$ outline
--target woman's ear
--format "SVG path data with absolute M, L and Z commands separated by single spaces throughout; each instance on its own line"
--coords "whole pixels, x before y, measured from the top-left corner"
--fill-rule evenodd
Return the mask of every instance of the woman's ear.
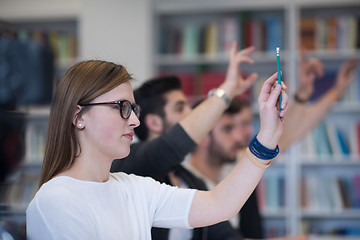
M 163 130 L 163 122 L 162 118 L 158 115 L 154 114 L 147 114 L 145 117 L 144 121 L 146 125 L 149 130 L 149 132 L 153 132 L 159 134 L 161 134 Z
M 85 126 L 85 124 L 81 114 L 79 114 L 82 108 L 81 106 L 77 105 L 76 110 L 73 117 L 73 122 L 72 120 L 73 125 L 79 129 L 83 129 Z

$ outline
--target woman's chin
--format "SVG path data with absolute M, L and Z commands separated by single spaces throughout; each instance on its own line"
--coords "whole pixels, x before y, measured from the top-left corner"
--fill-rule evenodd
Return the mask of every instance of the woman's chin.
M 129 147 L 128 151 L 123 151 L 120 153 L 119 153 L 117 158 L 120 159 L 127 157 L 130 153 L 130 149 Z

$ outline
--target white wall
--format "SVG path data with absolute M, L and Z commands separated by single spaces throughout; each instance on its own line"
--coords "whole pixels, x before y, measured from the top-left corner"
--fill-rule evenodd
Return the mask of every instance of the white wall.
M 152 74 L 152 35 L 151 31 L 152 27 L 152 0 L 41 0 L 0 0 L 0 19 L 15 21 L 57 19 L 77 18 L 79 21 L 79 51 L 81 60 L 90 59 L 101 59 L 118 63 L 123 64 L 134 77 L 140 81 L 134 82 L 135 86 L 145 79 L 149 78 Z
M 85 0 L 81 10 L 80 21 L 80 57 L 84 59 L 102 59 L 118 63 L 123 64 L 134 77 L 141 81 L 150 77 L 152 73 L 151 60 L 152 35 L 150 31 L 152 30 L 151 19 L 152 12 L 151 5 L 151 1 L 147 0 Z
M 62 1 L 54 0 L 0 0 L 0 19 L 15 21 L 17 20 L 21 21 L 26 20 L 36 20 L 57 19 L 68 18 L 77 16 L 80 10 L 81 6 L 81 0 L 60 0 Z

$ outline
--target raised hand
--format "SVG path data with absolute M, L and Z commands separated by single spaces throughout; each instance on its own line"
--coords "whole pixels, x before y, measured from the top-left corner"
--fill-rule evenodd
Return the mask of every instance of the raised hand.
M 342 64 L 338 72 L 333 90 L 337 93 L 339 99 L 342 98 L 348 88 L 350 84 L 355 78 L 355 70 L 357 66 L 357 61 L 355 60 L 348 60 Z
M 307 61 L 305 55 L 305 50 L 301 49 L 300 53 L 299 72 L 300 83 L 296 91 L 296 96 L 302 100 L 308 100 L 311 96 L 314 90 L 314 81 L 316 77 L 322 77 L 324 74 L 324 68 L 323 64 L 319 59 L 315 58 L 309 58 Z
M 255 62 L 248 56 L 255 51 L 255 47 L 250 47 L 246 48 L 240 51 L 237 50 L 237 46 L 236 42 L 233 42 L 230 52 L 228 69 L 227 70 L 226 78 L 224 82 L 221 86 L 226 92 L 231 99 L 235 96 L 243 93 L 247 91 L 255 81 L 258 77 L 258 74 L 254 73 L 250 74 L 248 77 L 244 78 L 240 68 L 240 64 L 245 62 L 249 64 L 253 64 Z
M 258 100 L 260 120 L 260 129 L 259 133 L 257 137 L 260 142 L 265 146 L 271 149 L 275 148 L 283 131 L 283 123 L 281 119 L 285 114 L 288 108 L 288 96 L 285 91 L 287 89 L 286 85 L 282 81 L 281 87 L 277 82 L 277 73 L 275 73 L 265 81 L 262 87 Z M 281 111 L 280 111 L 278 102 L 279 96 L 282 90 L 282 100 Z

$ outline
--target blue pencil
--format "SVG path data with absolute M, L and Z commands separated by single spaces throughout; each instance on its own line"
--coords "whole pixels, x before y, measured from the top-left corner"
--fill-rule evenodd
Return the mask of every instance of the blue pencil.
M 277 60 L 277 64 L 278 80 L 278 84 L 282 85 L 281 84 L 281 80 L 280 65 L 280 49 L 278 46 L 276 49 Z M 282 93 L 281 91 L 279 98 L 279 108 L 281 112 Z

